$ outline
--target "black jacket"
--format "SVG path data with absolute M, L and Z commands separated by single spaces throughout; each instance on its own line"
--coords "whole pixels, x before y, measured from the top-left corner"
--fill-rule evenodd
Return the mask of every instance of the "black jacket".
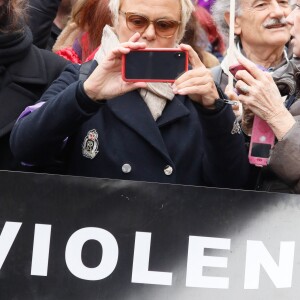
M 52 81 L 58 77 L 68 62 L 50 51 L 40 49 L 32 45 L 28 49 L 27 54 L 21 59 L 11 63 L 6 66 L 0 66 L 0 154 L 0 169 L 16 170 L 20 169 L 17 162 L 13 158 L 12 154 L 9 147 L 9 139 L 11 130 L 18 117 L 24 108 L 37 102 L 43 93 L 52 82 Z
M 53 22 L 56 16 L 61 0 L 29 0 L 29 7 L 28 11 L 29 19 L 29 26 L 33 34 L 33 44 L 40 48 L 52 50 L 52 47 L 57 37 L 60 32 L 58 28 L 53 24 Z

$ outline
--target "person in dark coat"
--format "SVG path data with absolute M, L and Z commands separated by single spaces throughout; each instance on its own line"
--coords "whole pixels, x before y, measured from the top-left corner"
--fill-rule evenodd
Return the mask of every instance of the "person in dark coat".
M 20 168 L 18 162 L 14 159 L 9 146 L 9 137 L 14 124 L 21 112 L 29 105 L 36 103 L 43 93 L 60 74 L 68 62 L 60 57 L 48 51 L 39 49 L 32 45 L 32 35 L 30 29 L 25 24 L 23 20 L 26 1 L 18 0 L 10 0 L 12 1 L 0 2 L 0 154 L 0 169 L 15 170 Z
M 71 12 L 72 7 L 77 0 L 29 0 L 28 11 L 28 23 L 31 30 L 33 34 L 33 44 L 42 49 L 52 50 L 54 44 L 67 23 L 69 17 Z
M 193 9 L 193 1 L 187 0 L 110 0 L 110 8 L 112 13 L 114 29 L 106 25 L 100 47 L 89 75 L 84 81 L 79 79 L 80 69 L 79 65 L 70 65 L 42 97 L 38 108 L 31 107 L 26 109 L 16 124 L 11 137 L 11 147 L 14 154 L 24 162 L 40 166 L 46 165 L 61 159 L 65 161 L 67 174 L 74 175 L 168 183 L 234 188 L 242 188 L 247 184 L 249 167 L 243 136 L 238 129 L 231 107 L 218 98 L 225 98 L 214 84 L 211 73 L 202 63 L 197 54 L 190 46 L 182 44 L 178 47 L 188 53 L 192 68 L 180 76 L 173 84 L 165 83 L 125 82 L 121 75 L 121 56 L 134 49 L 174 47 L 182 39 L 187 22 Z M 156 20 L 164 21 L 164 26 L 159 26 Z

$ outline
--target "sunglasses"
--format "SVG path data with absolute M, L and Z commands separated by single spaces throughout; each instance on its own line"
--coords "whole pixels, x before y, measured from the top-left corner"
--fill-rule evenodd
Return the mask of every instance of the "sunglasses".
M 171 20 L 167 19 L 157 19 L 153 21 L 146 17 L 145 16 L 130 12 L 122 12 L 120 9 L 119 13 L 125 16 L 126 20 L 126 24 L 128 29 L 133 32 L 137 32 L 142 33 L 148 28 L 151 23 L 154 25 L 155 31 L 158 36 L 165 38 L 171 38 L 175 33 L 177 29 L 181 23 L 180 21 Z

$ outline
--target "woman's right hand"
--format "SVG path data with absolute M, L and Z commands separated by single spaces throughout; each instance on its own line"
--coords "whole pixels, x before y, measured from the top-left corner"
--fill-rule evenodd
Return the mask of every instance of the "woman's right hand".
M 100 100 L 107 100 L 118 96 L 139 88 L 146 88 L 147 84 L 144 82 L 127 82 L 123 81 L 121 73 L 122 57 L 123 54 L 128 54 L 132 50 L 142 49 L 146 48 L 146 43 L 141 42 L 137 42 L 140 37 L 140 33 L 135 33 L 128 42 L 123 43 L 109 53 L 106 57 L 95 69 L 92 73 L 86 80 L 83 85 L 85 92 L 89 98 L 95 101 Z

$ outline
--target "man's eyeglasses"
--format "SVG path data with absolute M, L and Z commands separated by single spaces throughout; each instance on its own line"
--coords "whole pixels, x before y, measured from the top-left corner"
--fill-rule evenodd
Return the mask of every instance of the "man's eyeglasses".
M 155 31 L 158 36 L 165 38 L 171 38 L 175 33 L 177 29 L 181 23 L 180 21 L 165 19 L 157 19 L 152 21 L 148 18 L 145 16 L 130 12 L 124 12 L 120 10 L 119 13 L 120 13 L 125 16 L 126 20 L 126 24 L 129 30 L 133 32 L 137 32 L 142 33 L 148 28 L 151 23 L 154 25 Z

